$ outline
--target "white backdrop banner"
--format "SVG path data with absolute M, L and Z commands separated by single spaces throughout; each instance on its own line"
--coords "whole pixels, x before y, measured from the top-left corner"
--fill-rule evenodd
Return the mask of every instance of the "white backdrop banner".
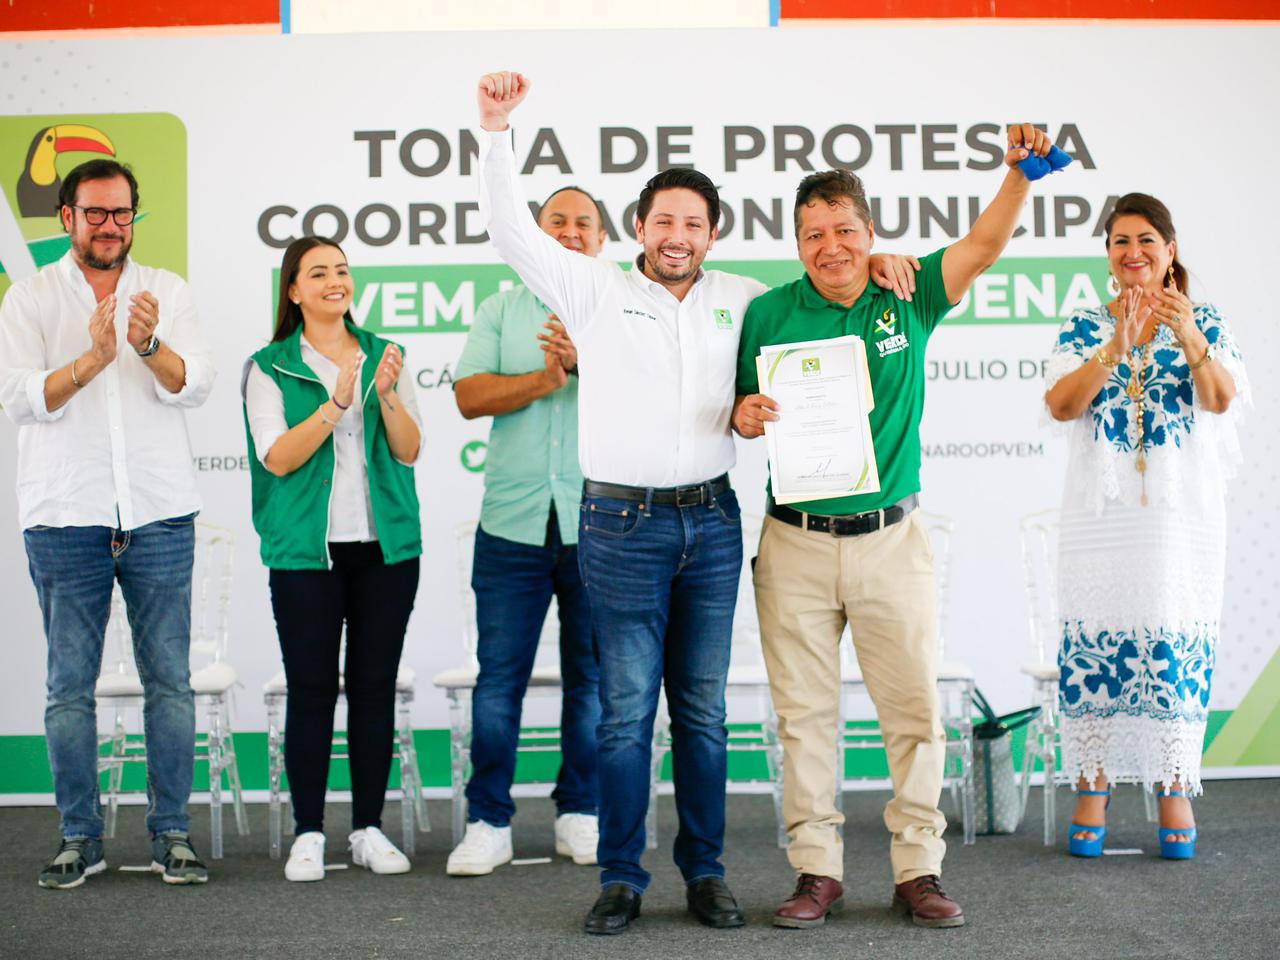
M 237 379 L 244 359 L 271 335 L 275 278 L 284 244 L 308 230 L 338 236 L 357 271 L 356 319 L 405 345 L 425 418 L 427 453 L 418 471 L 425 545 L 420 590 L 404 656 L 420 677 L 416 726 L 446 727 L 446 702 L 424 680 L 462 659 L 454 529 L 479 513 L 487 421 L 463 421 L 453 404 L 452 376 L 477 304 L 514 280 L 483 236 L 477 212 L 475 82 L 482 72 L 510 67 L 527 73 L 534 89 L 517 115 L 517 150 L 530 200 L 573 182 L 598 196 L 608 215 L 607 258 L 633 257 L 633 203 L 644 180 L 668 164 L 694 164 L 721 185 L 727 215 L 711 261 L 776 282 L 799 275 L 790 223 L 794 187 L 806 172 L 842 164 L 865 178 L 882 250 L 924 254 L 960 238 L 999 186 L 1004 123 L 1027 120 L 1043 125 L 1076 162 L 1034 186 L 1017 238 L 931 341 L 924 435 L 924 507 L 955 519 L 948 655 L 971 662 L 987 695 L 1004 710 L 1025 704 L 1031 691 L 1017 669 L 1029 653 L 1017 523 L 1022 515 L 1058 504 L 1065 447 L 1042 423 L 1042 370 L 1060 317 L 1106 298 L 1101 225 L 1115 197 L 1135 189 L 1159 195 L 1172 209 L 1196 299 L 1216 302 L 1243 346 L 1257 393 L 1241 480 L 1233 487 L 1227 593 L 1213 707 L 1236 707 L 1275 648 L 1277 494 L 1275 270 L 1280 202 L 1266 172 L 1280 150 L 1275 124 L 1259 124 L 1255 100 L 1280 87 L 1274 28 L 1166 27 L 1153 44 L 1149 28 L 1032 26 L 885 26 L 840 30 L 422 34 L 117 40 L 12 44 L 0 48 L 0 174 L 8 207 L 0 211 L 0 258 L 13 278 L 66 250 L 47 198 L 25 183 L 46 130 L 74 124 L 100 131 L 111 150 L 82 135 L 49 161 L 62 173 L 95 153 L 113 153 L 139 171 L 145 216 L 137 225 L 137 259 L 186 273 L 221 374 L 209 403 L 188 417 L 206 519 L 238 534 L 231 656 L 243 679 L 238 728 L 264 729 L 260 685 L 279 668 L 279 652 L 249 507 L 249 481 Z M 0 420 L 0 567 L 5 611 L 0 735 L 42 733 L 45 644 L 13 507 L 15 427 Z M 747 510 L 761 510 L 766 469 L 763 443 L 741 444 L 733 480 Z M 1132 577 L 1143 577 L 1143 557 L 1133 556 Z

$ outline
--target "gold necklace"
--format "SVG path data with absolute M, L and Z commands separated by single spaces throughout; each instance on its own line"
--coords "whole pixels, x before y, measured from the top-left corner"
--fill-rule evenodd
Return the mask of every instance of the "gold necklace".
M 1125 391 L 1136 406 L 1136 456 L 1135 467 L 1141 477 L 1142 489 L 1140 502 L 1143 507 L 1149 505 L 1145 485 L 1146 461 L 1144 441 L 1145 426 L 1144 421 L 1146 394 L 1147 369 L 1155 337 L 1154 333 L 1143 348 L 1139 367 L 1132 370 L 1130 381 Z M 1130 362 L 1133 362 L 1131 350 Z

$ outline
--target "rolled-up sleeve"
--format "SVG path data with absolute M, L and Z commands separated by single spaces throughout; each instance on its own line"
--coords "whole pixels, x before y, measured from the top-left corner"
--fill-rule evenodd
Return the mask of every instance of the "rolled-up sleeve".
M 45 401 L 45 384 L 53 370 L 48 368 L 44 339 L 39 328 L 37 306 L 20 286 L 11 287 L 0 306 L 0 404 L 11 421 L 20 426 L 59 420 L 64 414 L 66 407 L 50 412 Z
M 211 392 L 216 374 L 209 348 L 201 330 L 189 290 L 185 283 L 177 283 L 169 296 L 171 303 L 160 302 L 161 317 L 171 311 L 172 322 L 163 340 L 172 351 L 182 358 L 185 369 L 185 383 L 177 393 L 171 393 L 155 380 L 155 393 L 159 400 L 166 405 L 193 408 L 203 404 Z

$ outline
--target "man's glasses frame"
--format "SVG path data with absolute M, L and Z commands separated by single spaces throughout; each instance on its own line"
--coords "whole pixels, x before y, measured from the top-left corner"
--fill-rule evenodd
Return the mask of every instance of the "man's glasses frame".
M 117 226 L 126 226 L 131 225 L 135 218 L 137 212 L 135 208 L 123 208 L 109 209 L 97 207 L 85 207 L 74 204 L 69 204 L 73 209 L 80 210 L 83 214 L 87 223 L 93 226 L 99 226 L 105 223 L 109 214 Z

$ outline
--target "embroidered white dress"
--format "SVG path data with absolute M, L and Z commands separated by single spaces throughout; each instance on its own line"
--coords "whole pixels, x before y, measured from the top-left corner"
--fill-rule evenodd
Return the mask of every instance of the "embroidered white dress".
M 1074 781 L 1103 770 L 1111 781 L 1152 785 L 1179 782 L 1191 793 L 1200 793 L 1200 766 L 1222 602 L 1226 540 L 1225 487 L 1240 460 L 1236 421 L 1249 396 L 1243 359 L 1223 319 L 1210 303 L 1195 306 L 1195 321 L 1236 384 L 1237 395 L 1227 413 L 1217 416 L 1200 407 L 1186 358 L 1169 328 L 1159 326 L 1146 368 L 1143 441 L 1147 506 L 1141 506 L 1144 478 L 1137 470 L 1136 403 L 1125 390 L 1144 349 L 1138 346 L 1119 363 L 1085 413 L 1069 425 L 1069 459 L 1061 517 L 1058 575 L 1062 641 L 1059 657 L 1063 770 Z M 1114 321 L 1106 307 L 1074 313 L 1062 326 L 1045 374 L 1047 389 L 1088 361 L 1114 334 Z

